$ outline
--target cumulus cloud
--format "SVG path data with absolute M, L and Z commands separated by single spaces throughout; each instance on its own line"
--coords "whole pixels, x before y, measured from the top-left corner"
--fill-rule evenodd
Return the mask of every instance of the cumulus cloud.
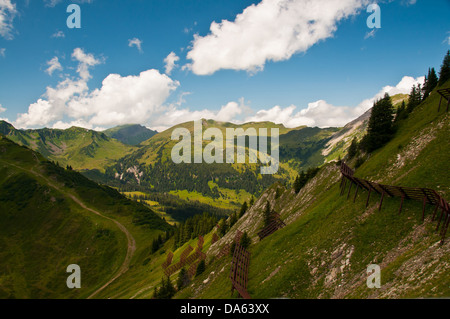
M 169 75 L 170 75 L 173 69 L 177 66 L 175 62 L 179 61 L 179 57 L 173 52 L 172 52 L 164 59 L 165 65 L 165 73 Z
M 87 54 L 80 48 L 76 48 L 72 54 L 72 59 L 73 59 L 79 62 L 78 66 L 77 71 L 82 79 L 86 81 L 91 78 L 91 76 L 89 72 L 89 68 L 102 63 L 102 59 L 97 59 L 91 54 Z
M 149 120 L 151 116 L 162 112 L 166 109 L 162 106 L 171 93 L 179 86 L 179 82 L 173 80 L 156 70 L 147 70 L 135 76 L 121 76 L 117 74 L 110 74 L 104 79 L 100 88 L 90 91 L 87 83 L 90 78 L 89 68 L 101 63 L 102 61 L 78 48 L 73 51 L 72 58 L 79 63 L 77 68 L 78 78 L 66 78 L 58 83 L 56 87 L 47 87 L 45 94 L 36 102 L 30 105 L 27 113 L 19 114 L 15 123 L 15 127 L 24 128 L 43 126 L 52 126 L 56 128 L 64 128 L 76 125 L 88 128 L 94 128 L 102 126 L 110 126 L 129 123 L 144 123 Z
M 5 57 L 6 55 L 6 49 L 4 48 L 0 48 L 0 55 L 1 57 Z
M 2 104 L 0 104 L 0 113 L 2 113 L 6 111 L 6 108 L 2 107 Z
M 17 128 L 31 128 L 50 125 L 53 121 L 60 120 L 64 115 L 67 102 L 81 95 L 85 94 L 88 90 L 87 82 L 82 79 L 74 80 L 68 78 L 57 84 L 57 88 L 48 87 L 42 99 L 38 99 L 38 101 L 30 105 L 27 113 L 19 114 L 14 124 Z
M 135 46 L 141 54 L 143 52 L 142 47 L 142 43 L 144 42 L 137 38 L 133 38 L 128 40 L 128 46 L 131 47 Z
M 311 127 L 317 126 L 320 127 L 341 127 L 358 117 L 371 108 L 376 100 L 380 99 L 387 93 L 391 96 L 398 94 L 409 94 L 413 85 L 423 84 L 424 77 L 415 78 L 406 76 L 395 86 L 384 86 L 374 97 L 364 100 L 356 106 L 352 107 L 348 106 L 335 106 L 323 100 L 319 100 L 308 104 L 308 107 L 295 113 L 297 107 L 293 105 L 283 108 L 279 106 L 275 106 L 268 110 L 260 110 L 254 115 L 245 119 L 245 122 L 254 121 L 270 121 L 283 124 L 287 127 L 292 128 L 304 125 Z
M 47 73 L 51 76 L 53 73 L 53 72 L 57 70 L 62 71 L 63 69 L 63 68 L 59 61 L 58 57 L 55 57 L 48 61 L 47 62 L 48 68 L 44 71 Z
M 17 13 L 16 5 L 9 0 L 0 0 L 0 36 L 10 41 L 13 37 L 12 33 L 13 27 L 13 21 Z
M 373 98 L 366 99 L 360 103 L 357 107 L 360 113 L 363 113 L 372 107 L 375 101 L 380 99 L 384 97 L 385 93 L 387 93 L 391 96 L 398 94 L 409 94 L 413 85 L 417 85 L 419 84 L 423 85 L 425 77 L 421 77 L 415 78 L 408 76 L 404 76 L 399 83 L 395 86 L 386 86 L 381 89 Z
M 159 71 L 153 69 L 142 72 L 137 76 L 131 76 L 123 77 L 117 74 L 110 74 L 102 81 L 102 87 L 81 98 L 75 98 L 68 103 L 68 115 L 75 118 L 89 118 L 89 123 L 93 125 L 114 125 L 130 123 L 142 123 L 148 120 L 152 114 L 157 113 L 162 111 L 162 105 L 169 96 L 171 92 L 179 86 L 179 82 L 174 81 L 167 76 L 159 73 Z
M 245 103 L 244 99 L 242 97 L 238 102 L 232 101 L 221 107 L 220 110 L 209 110 L 207 109 L 191 111 L 187 108 L 179 108 L 180 104 L 172 104 L 158 117 L 152 120 L 149 125 L 151 128 L 160 132 L 178 124 L 205 118 L 206 119 L 211 119 L 222 122 L 242 123 L 242 121 L 236 118 L 239 115 L 244 114 L 249 112 L 249 107 Z
M 210 27 L 210 34 L 203 36 L 195 35 L 191 48 L 186 57 L 193 61 L 186 65 L 197 75 L 209 75 L 221 69 L 244 70 L 252 73 L 262 69 L 267 61 L 281 61 L 286 60 L 296 53 L 305 52 L 312 46 L 322 40 L 332 37 L 337 28 L 337 23 L 342 20 L 357 13 L 368 2 L 364 0 L 341 0 L 337 1 L 321 0 L 263 0 L 258 4 L 247 7 L 242 13 L 237 15 L 234 21 L 223 20 L 219 23 L 213 22 Z

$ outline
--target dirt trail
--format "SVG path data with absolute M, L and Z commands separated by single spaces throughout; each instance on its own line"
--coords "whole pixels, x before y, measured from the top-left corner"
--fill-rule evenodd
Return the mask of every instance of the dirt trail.
M 80 199 L 73 195 L 65 191 L 44 176 L 37 172 L 32 169 L 28 170 L 10 163 L 1 161 L 6 164 L 28 172 L 41 178 L 45 180 L 48 185 L 60 192 L 69 197 L 82 208 L 91 212 L 103 218 L 111 221 L 115 223 L 118 228 L 126 235 L 128 243 L 127 246 L 127 252 L 124 261 L 114 277 L 90 295 L 87 299 L 91 299 L 92 298 L 107 287 L 113 282 L 127 271 L 128 271 L 131 260 L 135 252 L 136 248 L 136 243 L 134 238 L 124 225 L 112 218 L 106 216 L 97 211 L 90 208 L 85 205 Z M 36 160 L 39 161 L 37 158 L 36 156 Z

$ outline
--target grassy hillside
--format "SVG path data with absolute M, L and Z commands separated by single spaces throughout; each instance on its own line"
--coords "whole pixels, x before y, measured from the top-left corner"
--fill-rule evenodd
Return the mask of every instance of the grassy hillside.
M 136 149 L 133 146 L 125 145 L 117 140 L 109 137 L 101 132 L 74 127 L 65 130 L 53 129 L 19 130 L 15 129 L 12 125 L 4 121 L 0 121 L 0 133 L 17 143 L 28 147 L 38 152 L 48 159 L 57 162 L 62 166 L 70 165 L 76 170 L 97 170 L 104 172 L 105 167 L 113 164 L 120 158 Z
M 248 201 L 252 195 L 256 196 L 276 181 L 288 183 L 297 176 L 298 170 L 320 165 L 324 162 L 324 157 L 320 152 L 331 137 L 338 129 L 327 129 L 300 127 L 293 129 L 289 129 L 281 125 L 268 122 L 250 123 L 239 125 L 209 120 L 202 120 L 203 131 L 209 128 L 220 128 L 225 140 L 227 128 L 256 128 L 269 128 L 278 128 L 280 135 L 280 167 L 276 175 L 260 175 L 260 164 L 215 164 L 174 164 L 171 159 L 171 150 L 178 141 L 171 141 L 172 131 L 177 128 L 185 128 L 189 130 L 193 139 L 194 123 L 190 122 L 181 124 L 154 136 L 141 144 L 139 149 L 121 159 L 114 165 L 107 168 L 105 175 L 92 172 L 84 172 L 88 176 L 99 182 L 105 183 L 125 191 L 139 191 L 147 193 L 169 193 L 177 196 L 184 200 L 188 199 L 221 208 L 235 209 L 239 208 L 243 201 Z M 202 146 L 206 146 L 209 142 L 204 142 Z M 224 141 L 224 150 L 226 145 Z
M 127 270 L 134 261 L 134 254 L 149 245 L 153 237 L 171 228 L 164 221 L 148 208 L 127 199 L 114 190 L 94 183 L 74 171 L 66 170 L 44 159 L 41 155 L 14 143 L 0 134 L 0 298 L 87 298 L 109 281 Z M 66 280 L 69 275 L 65 270 L 69 264 L 78 264 L 81 268 L 81 289 L 67 289 Z
M 157 132 L 149 129 L 143 126 L 136 124 L 130 124 L 126 125 L 117 126 L 113 128 L 103 131 L 103 133 L 109 137 L 116 139 L 125 144 L 132 145 L 137 145 L 144 141 L 148 140 L 153 136 L 157 134 Z
M 230 267 L 230 257 L 219 260 L 214 258 L 224 243 L 231 241 L 237 230 L 247 231 L 252 238 L 248 291 L 253 298 L 391 298 L 450 297 L 450 244 L 449 233 L 443 246 L 439 246 L 441 238 L 435 231 L 436 223 L 431 221 L 434 207 L 426 206 L 426 220 L 422 223 L 422 203 L 406 200 L 401 215 L 397 214 L 401 200 L 397 198 L 385 198 L 381 211 L 377 210 L 381 197 L 373 194 L 366 209 L 367 192 L 360 190 L 353 204 L 354 187 L 347 200 L 347 192 L 341 197 L 339 187 L 340 177 L 339 168 L 333 162 L 324 166 L 319 172 L 298 194 L 277 183 L 267 190 L 229 232 L 209 249 L 207 270 L 188 287 L 177 294 L 177 298 L 229 298 L 231 284 L 228 278 Z M 407 119 L 402 121 L 394 138 L 385 146 L 374 153 L 354 174 L 359 177 L 392 185 L 433 188 L 448 200 L 450 196 L 450 177 L 448 167 L 450 156 L 447 139 L 450 135 L 449 114 L 442 109 L 437 113 L 439 95 L 434 91 L 429 98 L 412 112 Z M 288 225 L 260 242 L 255 233 L 262 228 L 263 211 L 267 200 Z M 368 264 L 378 264 L 381 268 L 381 289 L 369 289 L 366 285 Z

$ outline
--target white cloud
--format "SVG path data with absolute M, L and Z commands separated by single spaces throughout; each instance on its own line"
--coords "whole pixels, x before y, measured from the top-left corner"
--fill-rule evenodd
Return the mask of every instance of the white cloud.
M 2 113 L 6 111 L 6 108 L 2 107 L 2 104 L 0 104 L 0 113 Z
M 417 85 L 419 84 L 423 85 L 425 77 L 421 77 L 415 78 L 408 76 L 404 76 L 400 82 L 395 86 L 386 86 L 381 89 L 374 97 L 365 100 L 360 103 L 357 107 L 360 111 L 360 115 L 372 107 L 375 101 L 381 99 L 387 92 L 391 96 L 398 94 L 409 94 L 413 85 Z
M 397 85 L 393 86 L 385 86 L 373 97 L 364 100 L 356 106 L 335 106 L 323 100 L 308 103 L 307 107 L 299 110 L 294 104 L 284 108 L 277 105 L 269 109 L 258 110 L 256 113 L 245 103 L 243 97 L 237 102 L 232 101 L 223 106 L 217 111 L 205 109 L 192 111 L 188 108 L 182 108 L 180 103 L 171 104 L 160 116 L 152 118 L 148 124 L 149 127 L 160 132 L 178 124 L 197 120 L 202 118 L 238 124 L 252 122 L 261 122 L 268 121 L 283 125 L 290 128 L 306 125 L 310 127 L 341 127 L 355 119 L 371 108 L 376 100 L 381 99 L 386 92 L 391 96 L 398 94 L 409 94 L 412 86 L 422 83 L 423 85 L 424 77 L 415 78 L 405 75 Z
M 58 31 L 54 33 L 54 35 L 53 33 L 51 37 L 54 38 L 65 38 L 65 35 L 63 31 Z
M 287 127 L 291 128 L 306 125 L 310 127 L 318 126 L 319 127 L 341 127 L 358 117 L 371 108 L 376 100 L 380 99 L 387 93 L 391 96 L 398 94 L 409 94 L 413 85 L 423 84 L 424 77 L 415 78 L 406 76 L 395 86 L 384 86 L 374 97 L 364 100 L 355 107 L 343 106 L 335 106 L 323 100 L 319 100 L 308 104 L 308 107 L 295 113 L 296 106 L 292 105 L 283 109 L 279 105 L 267 110 L 260 110 L 253 116 L 245 118 L 245 122 L 254 121 L 270 121 L 283 124 Z
M 81 98 L 75 98 L 68 103 L 68 115 L 75 118 L 89 118 L 89 123 L 93 125 L 114 125 L 130 123 L 145 123 L 155 113 L 161 112 L 163 110 L 162 106 L 171 93 L 179 86 L 179 83 L 160 73 L 154 69 L 142 72 L 137 76 L 131 76 L 123 77 L 117 74 L 110 74 L 102 81 L 102 87 Z
M 67 102 L 81 95 L 86 94 L 88 87 L 86 82 L 82 79 L 74 80 L 68 78 L 57 84 L 57 88 L 47 87 L 46 92 L 43 96 L 43 99 L 40 99 L 36 102 L 30 105 L 27 113 L 19 114 L 14 124 L 17 128 L 31 128 L 48 125 L 54 121 L 59 120 L 64 116 L 66 105 Z
M 242 98 L 237 102 L 232 101 L 221 107 L 221 110 L 216 111 L 205 109 L 201 110 L 191 111 L 188 108 L 180 109 L 178 103 L 177 105 L 171 104 L 159 117 L 155 118 L 150 122 L 149 127 L 160 132 L 178 124 L 205 118 L 223 122 L 242 123 L 242 121 L 237 119 L 236 116 L 249 112 L 249 107 L 245 103 L 244 99 Z
M 142 43 L 144 42 L 137 38 L 133 38 L 128 40 L 128 46 L 131 47 L 135 46 L 141 54 L 143 52 L 142 47 Z
M 44 71 L 47 73 L 51 76 L 53 73 L 53 72 L 57 70 L 62 71 L 63 69 L 63 68 L 59 61 L 58 57 L 54 57 L 49 61 L 47 61 L 47 65 L 50 66 Z
M 98 128 L 102 126 L 111 126 L 129 123 L 145 123 L 153 116 L 166 110 L 164 103 L 171 93 L 179 86 L 179 82 L 175 81 L 153 69 L 142 72 L 136 76 L 129 76 L 123 77 L 117 74 L 110 74 L 103 81 L 101 87 L 90 92 L 87 83 L 90 78 L 89 68 L 102 62 L 98 59 L 77 48 L 72 55 L 73 59 L 79 62 L 77 70 L 79 79 L 67 78 L 58 83 L 56 87 L 47 87 L 46 92 L 37 102 L 30 105 L 27 113 L 19 114 L 15 123 L 15 127 L 24 128 L 43 126 L 52 126 L 56 128 L 65 128 L 75 125 L 90 128 Z
M 0 48 L 0 55 L 1 57 L 5 57 L 6 55 L 6 49 L 4 48 Z
M 55 107 L 47 100 L 40 99 L 35 103 L 34 103 L 29 106 L 28 113 L 23 114 L 19 114 L 19 116 L 14 125 L 19 128 L 24 128 L 36 126 L 43 126 L 47 124 L 52 121 L 57 120 L 59 115 L 55 111 Z
M 72 54 L 72 58 L 80 63 L 78 65 L 77 71 L 82 79 L 86 81 L 91 78 L 89 71 L 89 68 L 102 63 L 103 62 L 101 59 L 97 59 L 91 54 L 87 54 L 80 48 L 76 48 Z
M 13 37 L 12 32 L 13 26 L 12 24 L 14 19 L 17 14 L 17 12 L 16 5 L 9 0 L 0 0 L 0 36 L 10 41 Z
M 175 62 L 179 61 L 179 57 L 173 52 L 172 52 L 164 59 L 165 65 L 165 73 L 169 75 L 170 75 L 173 69 L 177 66 Z
M 337 1 L 321 0 L 262 0 L 259 4 L 249 6 L 231 22 L 226 19 L 219 23 L 213 22 L 210 27 L 210 33 L 203 37 L 195 34 L 192 46 L 186 57 L 193 62 L 186 65 L 197 75 L 208 75 L 222 69 L 245 70 L 249 72 L 255 72 L 263 69 L 266 61 L 280 61 L 289 59 L 294 53 L 305 52 L 312 46 L 318 42 L 333 36 L 339 21 L 357 13 L 367 1 L 363 0 L 341 0 Z

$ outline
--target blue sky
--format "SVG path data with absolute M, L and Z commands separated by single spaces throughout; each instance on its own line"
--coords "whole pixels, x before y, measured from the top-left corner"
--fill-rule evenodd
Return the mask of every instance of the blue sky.
M 201 117 L 234 122 L 269 120 L 291 127 L 303 125 L 316 126 L 341 126 L 364 112 L 383 93 L 406 93 L 433 66 L 438 72 L 445 53 L 450 47 L 450 0 L 405 0 L 377 2 L 381 10 L 381 28 L 372 33 L 365 22 L 371 13 L 365 11 L 370 2 L 362 0 L 325 1 L 285 0 L 244 1 L 138 0 L 121 1 L 103 0 L 0 0 L 0 117 L 22 128 L 52 127 L 65 128 L 74 125 L 98 129 L 126 123 L 139 123 L 159 130 Z M 69 29 L 67 25 L 67 5 L 77 3 L 81 10 L 81 29 Z M 173 67 L 166 68 L 169 60 L 174 57 Z

